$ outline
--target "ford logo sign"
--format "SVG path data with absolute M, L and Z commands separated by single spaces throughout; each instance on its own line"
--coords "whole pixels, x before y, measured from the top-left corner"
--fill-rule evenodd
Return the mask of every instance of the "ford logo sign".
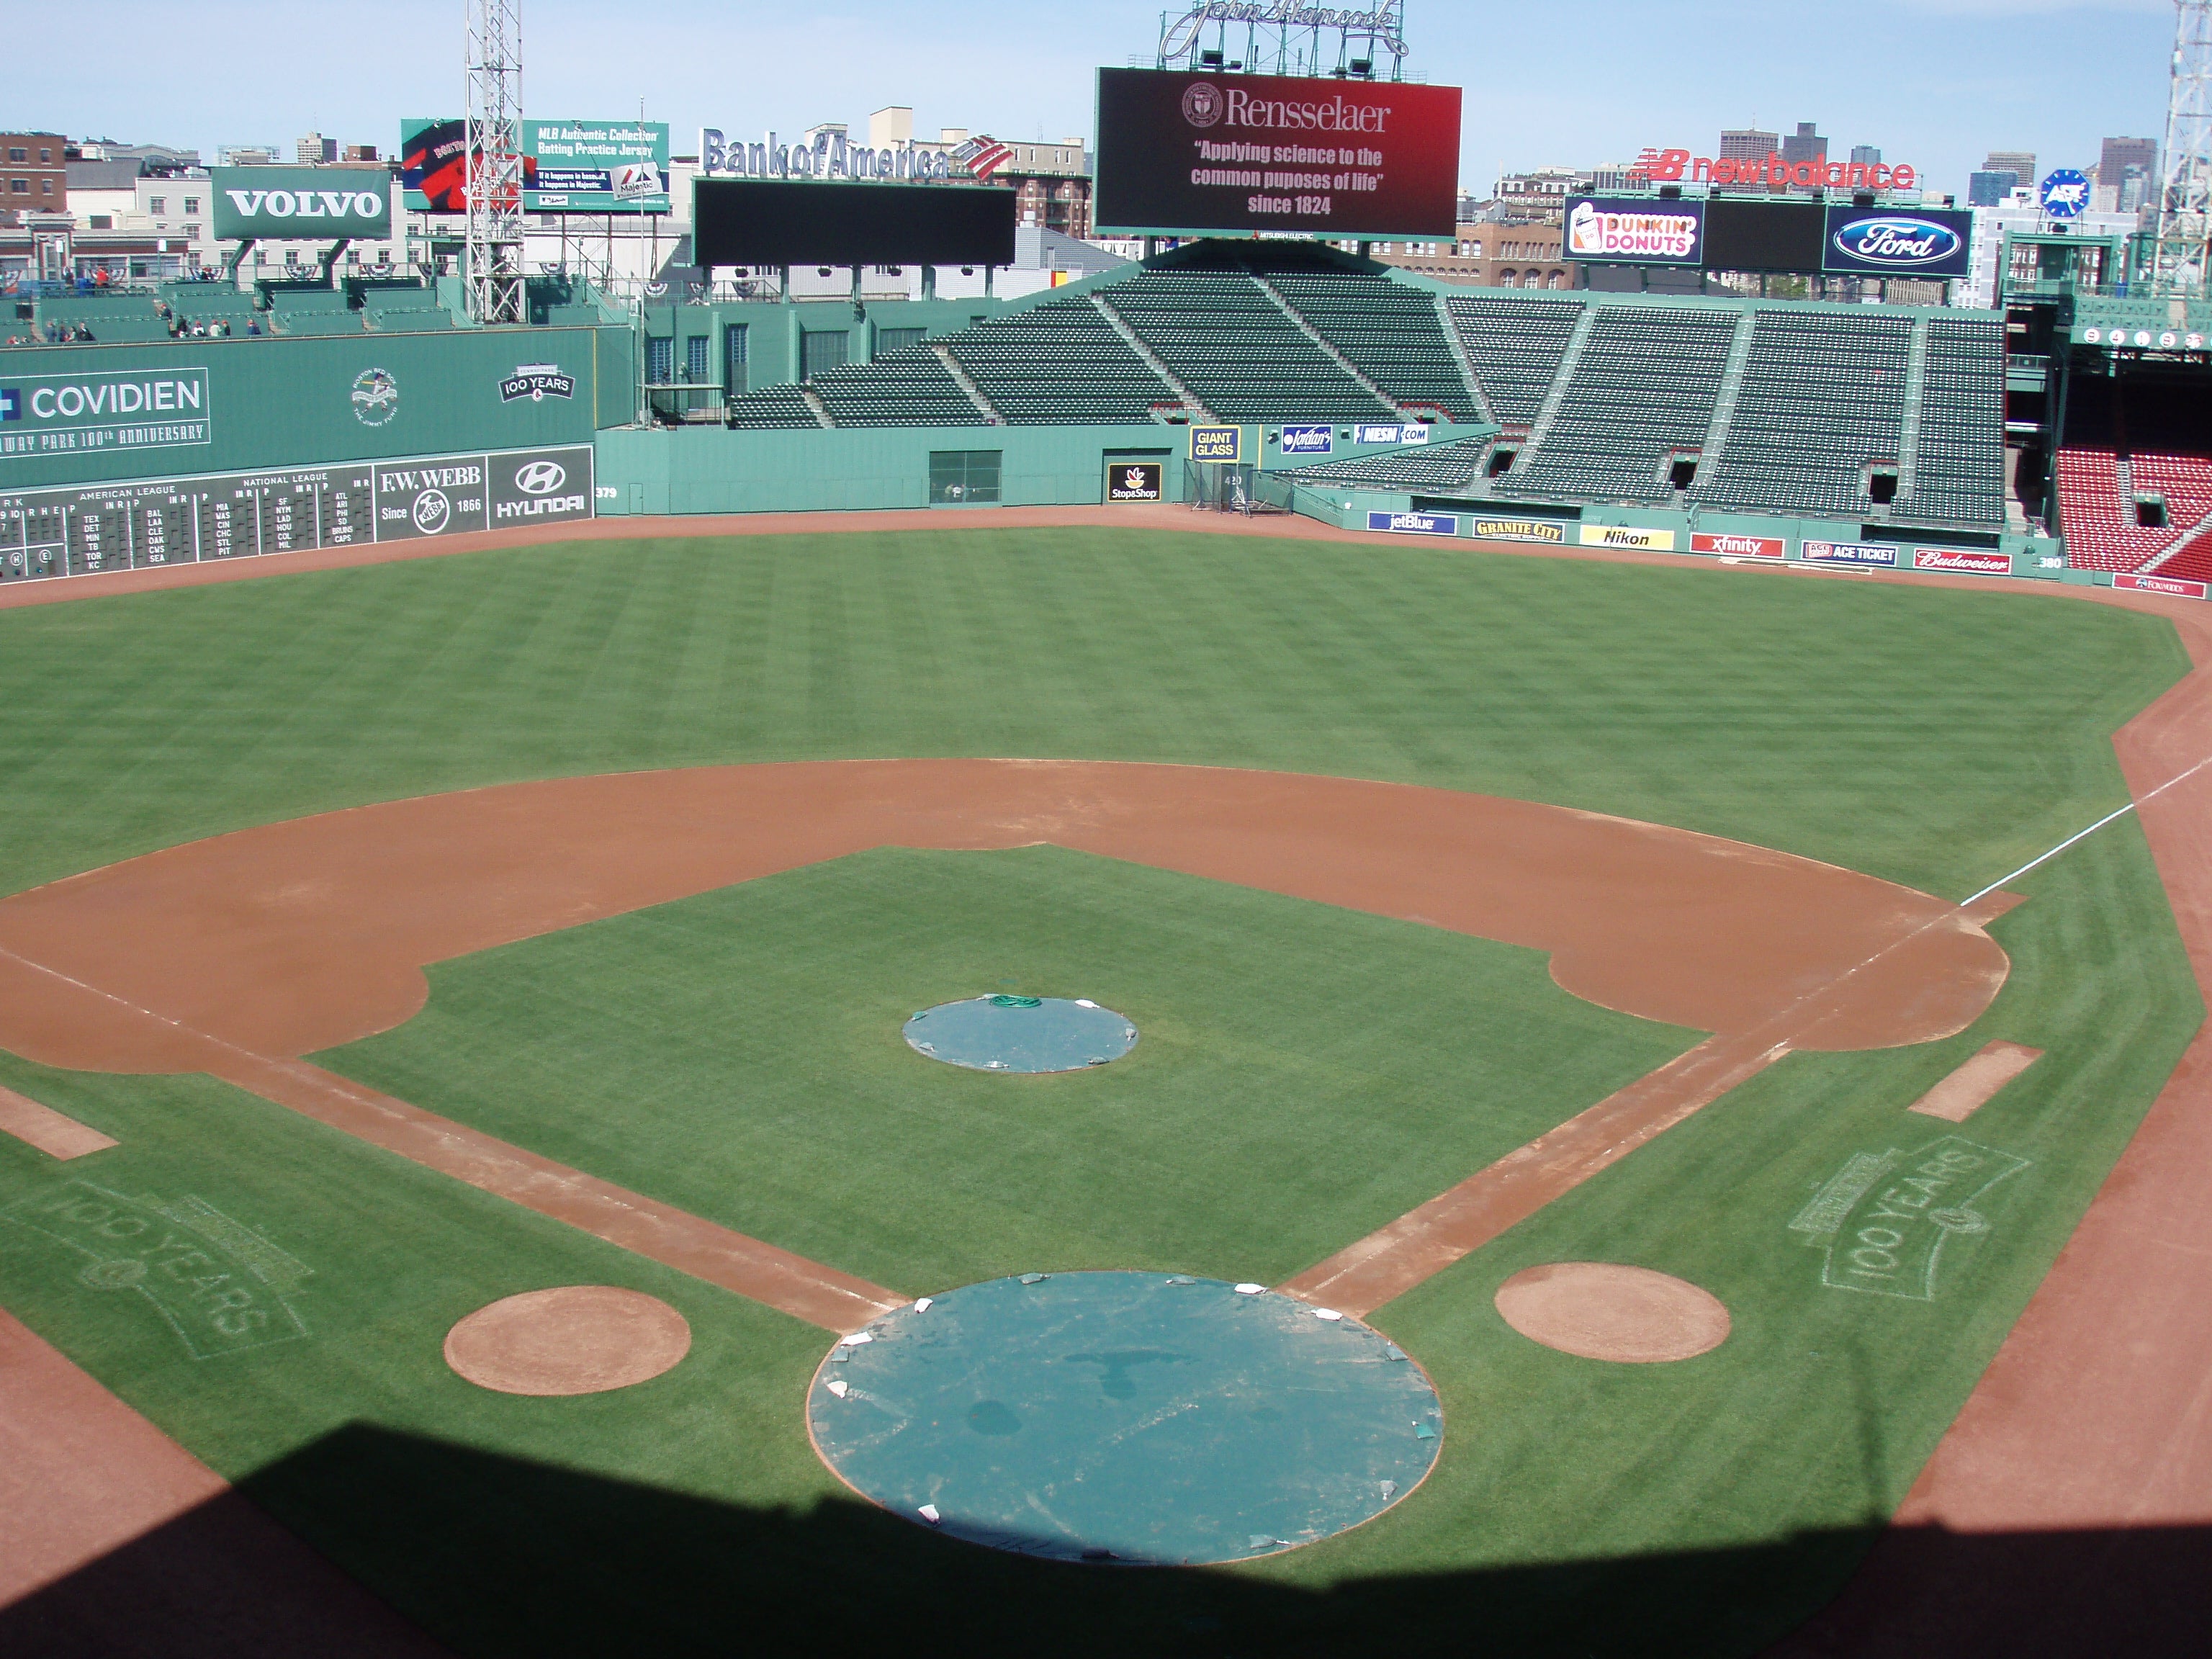
M 1836 248 L 1850 258 L 1869 264 L 1907 268 L 1942 264 L 1954 256 L 1960 244 L 1958 234 L 1943 224 L 1917 217 L 1897 216 L 1854 220 L 1839 228 L 1833 239 Z

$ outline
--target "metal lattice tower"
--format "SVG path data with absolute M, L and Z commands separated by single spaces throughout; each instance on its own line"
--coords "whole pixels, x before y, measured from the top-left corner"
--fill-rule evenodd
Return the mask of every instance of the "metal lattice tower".
M 2165 143 L 2163 178 L 2157 229 L 2156 283 L 2164 292 L 2203 292 L 2212 244 L 2212 0 L 2177 0 L 2177 26 Z
M 521 208 L 524 171 L 521 148 L 522 75 L 520 0 L 467 0 L 465 282 L 470 317 L 481 323 L 526 322 Z
M 1401 80 L 1408 51 L 1404 37 L 1404 0 L 1358 0 L 1358 7 L 1316 8 L 1296 0 L 1189 0 L 1185 13 L 1163 13 L 1156 68 L 1188 70 L 1201 68 L 1200 52 L 1209 50 L 1222 52 L 1224 69 L 1231 63 L 1247 72 L 1319 76 L 1346 70 L 1354 60 L 1368 63 L 1371 78 Z

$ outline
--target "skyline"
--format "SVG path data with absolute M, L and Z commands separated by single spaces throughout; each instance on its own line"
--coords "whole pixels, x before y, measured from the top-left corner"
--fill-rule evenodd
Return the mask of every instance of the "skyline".
M 1628 161 L 1648 144 L 1712 154 L 1721 129 L 1757 126 L 1783 133 L 1813 120 L 1839 159 L 1863 143 L 1918 167 L 1928 187 L 1963 195 L 1967 175 L 1991 149 L 2033 149 L 2039 169 L 2092 164 L 2106 136 L 2162 138 L 2173 12 L 2165 0 L 1877 0 L 1849 15 L 1850 40 L 1781 26 L 1772 9 L 1729 0 L 1671 6 L 1662 29 L 1623 0 L 1566 0 L 1540 14 L 1411 0 L 1407 27 L 1411 73 L 1466 89 L 1460 182 L 1481 192 L 1504 171 Z M 918 135 L 957 125 L 1020 143 L 1091 133 L 1093 70 L 1150 55 L 1162 9 L 1157 0 L 1105 0 L 1082 9 L 1085 27 L 1036 38 L 1036 9 L 999 0 L 842 1 L 811 15 L 669 0 L 649 27 L 609 28 L 607 10 L 571 0 L 527 0 L 523 11 L 526 112 L 564 118 L 633 117 L 669 122 L 677 153 L 692 152 L 699 127 L 791 133 L 826 120 L 861 125 L 873 108 L 911 105 Z M 458 0 L 390 0 L 368 29 L 354 9 L 216 0 L 185 32 L 147 0 L 113 0 L 103 15 L 129 34 L 137 23 L 165 42 L 160 55 L 55 61 L 14 99 L 12 119 L 28 129 L 197 149 L 210 161 L 222 144 L 276 143 L 285 155 L 306 131 L 392 151 L 402 116 L 459 113 L 463 8 Z M 331 75 L 301 72 L 314 43 Z M 213 83 L 228 94 L 218 112 L 201 89 Z

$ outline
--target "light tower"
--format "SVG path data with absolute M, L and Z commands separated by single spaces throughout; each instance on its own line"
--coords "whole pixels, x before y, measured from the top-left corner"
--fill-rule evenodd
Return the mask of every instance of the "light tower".
M 2203 292 L 2208 267 L 2208 244 L 2212 244 L 2212 0 L 2177 0 L 2177 21 L 2157 230 L 2155 284 L 2164 292 Z
M 470 317 L 479 323 L 520 323 L 526 320 L 521 212 L 524 169 L 521 150 L 521 37 L 519 0 L 468 0 L 466 61 L 465 282 Z

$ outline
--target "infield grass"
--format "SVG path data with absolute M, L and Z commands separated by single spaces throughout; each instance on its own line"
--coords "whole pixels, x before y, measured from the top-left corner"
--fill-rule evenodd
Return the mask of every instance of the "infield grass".
M 2017 884 L 2032 902 L 1994 926 L 2014 972 L 1991 1012 L 1948 1042 L 1861 1055 L 1793 1055 L 1376 1316 L 1437 1378 L 1449 1425 L 1436 1475 L 1370 1527 L 1255 1567 L 1199 1576 L 1053 1570 L 959 1546 L 848 1504 L 804 1443 L 799 1403 L 823 1334 L 206 1080 L 54 1073 L 0 1054 L 0 1079 L 122 1141 L 66 1166 L 0 1138 L 0 1210 L 87 1182 L 133 1202 L 194 1196 L 303 1262 L 299 1340 L 198 1358 L 148 1297 L 85 1280 L 86 1258 L 21 1221 L 0 1220 L 0 1301 L 410 1614 L 465 1653 L 784 1650 L 857 1637 L 965 1651 L 1334 1654 L 1382 1641 L 1537 1652 L 1750 1652 L 1819 1604 L 1905 1489 L 2067 1236 L 2203 1014 L 2139 830 L 2124 819 Z M 2046 597 L 1194 535 L 962 529 L 924 534 L 559 545 L 0 613 L 0 887 L 9 890 L 196 836 L 358 803 L 522 778 L 727 762 L 867 756 L 1024 755 L 1287 769 L 1488 791 L 1730 835 L 1962 897 L 2124 801 L 2109 736 L 2186 665 L 2162 621 Z M 1530 952 L 1047 848 L 988 855 L 874 852 L 433 968 L 429 1008 L 331 1063 L 551 1155 L 908 1291 L 1030 1267 L 1156 1265 L 1270 1279 L 1304 1267 L 1680 1048 L 1690 1038 L 1566 999 Z M 1850 1159 L 1954 1133 L 1904 1107 L 1993 1036 L 2049 1051 L 1956 1133 L 2028 1163 L 1988 1200 L 1985 1230 L 1950 1241 L 1927 1301 L 1834 1290 L 1793 1216 Z M 438 1355 L 453 1319 L 513 1291 L 574 1281 L 633 1285 L 678 1305 L 696 1333 L 692 1357 L 641 1389 L 570 1401 L 515 1401 L 460 1383 Z M 1640 1262 L 1695 1279 L 1731 1308 L 1729 1342 L 1682 1364 L 1613 1368 L 1534 1347 L 1498 1320 L 1490 1297 L 1520 1267 L 1577 1257 Z M 913 1056 L 897 1023 L 927 1002 L 1004 988 L 1096 996 L 1144 1030 L 1130 1060 L 1060 1080 L 978 1077 Z

